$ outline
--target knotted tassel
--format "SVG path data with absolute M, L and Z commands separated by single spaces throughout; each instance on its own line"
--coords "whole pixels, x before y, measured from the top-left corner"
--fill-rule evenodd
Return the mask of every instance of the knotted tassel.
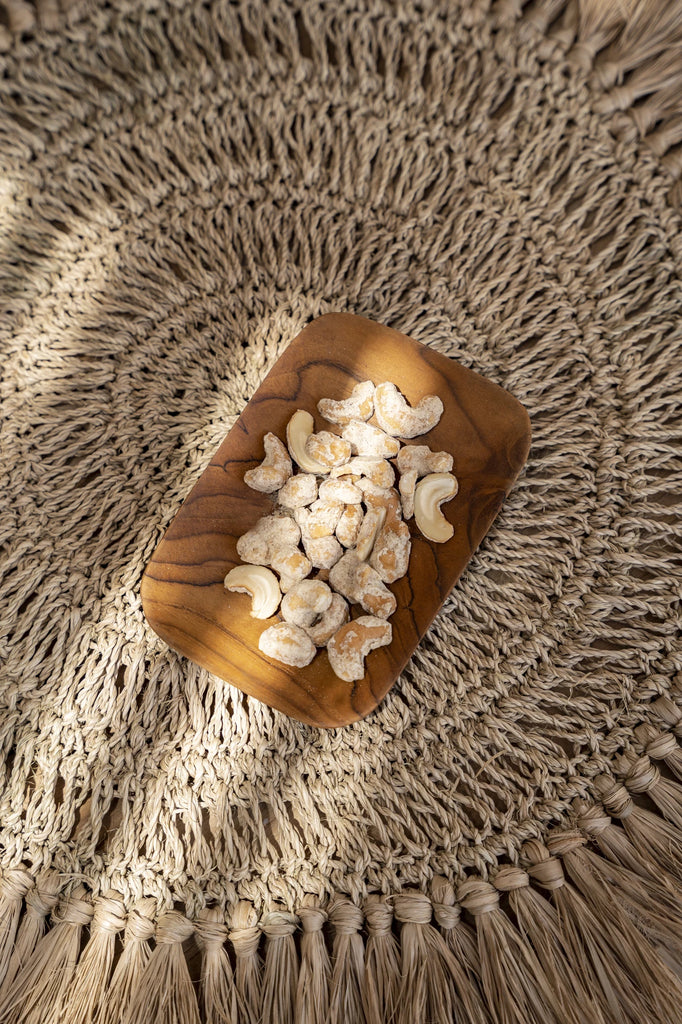
M 95 901 L 89 940 L 79 960 L 65 1005 L 60 1024 L 91 1024 L 104 1000 L 114 959 L 116 934 L 122 930 L 125 924 L 125 912 L 122 899 L 116 892 L 109 892 Z
M 221 911 L 216 907 L 202 909 L 195 923 L 196 938 L 202 954 L 201 981 L 200 985 L 201 997 L 205 1020 L 213 1024 L 238 1024 L 238 1004 L 232 969 L 225 945 L 228 935 L 228 930 Z
M 44 871 L 38 877 L 34 887 L 27 892 L 25 899 L 25 910 L 0 990 L 0 1006 L 4 1002 L 4 998 L 17 974 L 27 962 L 34 950 L 38 941 L 43 937 L 46 927 L 46 919 L 57 905 L 59 892 L 63 881 L 55 871 Z
M 381 896 L 374 894 L 367 897 L 363 905 L 368 934 L 365 950 L 365 966 L 362 989 L 363 1008 L 366 1020 L 378 1024 L 388 1024 L 393 1021 L 397 1011 L 400 985 L 400 961 L 397 943 L 392 931 L 393 913 L 389 903 Z
M 666 765 L 677 778 L 682 782 L 682 749 L 675 736 L 669 732 L 662 732 L 649 724 L 642 724 L 635 729 L 635 736 L 642 745 L 648 757 L 654 760 L 663 760 Z
M 623 828 L 614 823 L 601 804 L 592 804 L 577 798 L 572 805 L 576 818 L 576 824 L 589 838 L 595 842 L 606 859 L 627 869 L 648 881 L 656 881 L 676 889 L 674 880 L 651 861 L 642 856 L 633 846 Z
M 34 880 L 31 874 L 24 868 L 16 868 L 5 871 L 0 879 L 0 984 L 5 978 L 11 958 L 15 940 L 24 897 L 34 885 Z
M 233 946 L 236 957 L 235 982 L 240 1002 L 240 1024 L 258 1024 L 261 1018 L 261 962 L 258 952 L 261 933 L 257 926 L 258 916 L 253 906 L 245 901 L 240 901 L 235 908 L 231 923 L 231 929 L 228 936 Z
M 616 783 L 610 776 L 602 775 L 595 778 L 595 785 L 608 812 L 621 820 L 625 831 L 640 855 L 666 871 L 675 879 L 677 884 L 682 884 L 682 833 L 673 825 L 660 816 L 634 804 L 626 788 Z
M 475 934 L 470 927 L 461 920 L 461 909 L 456 903 L 454 889 L 450 882 L 442 876 L 434 876 L 431 887 L 433 914 L 443 933 L 447 946 L 473 979 L 477 981 L 480 977 L 480 962 Z
M 137 901 L 128 915 L 124 936 L 123 950 L 114 970 L 105 1000 L 100 1003 L 95 1024 L 121 1024 L 128 1012 L 132 995 L 138 988 L 151 954 L 150 940 L 155 932 L 154 918 L 156 911 L 156 901 L 151 898 L 144 898 Z
M 558 918 L 554 907 L 530 886 L 530 878 L 526 872 L 515 866 L 506 866 L 499 869 L 494 878 L 494 885 L 500 891 L 508 893 L 510 907 L 514 914 L 521 934 L 533 947 L 555 997 L 560 1012 L 560 1019 L 567 1024 L 605 1024 L 605 1019 L 598 1006 L 581 984 L 578 976 L 573 970 L 561 941 Z
M 678 829 L 682 829 L 682 788 L 674 782 L 662 778 L 659 768 L 645 755 L 637 758 L 634 754 L 624 754 L 617 762 L 616 769 L 618 774 L 624 776 L 623 781 L 628 791 L 634 794 L 647 794 L 665 818 Z
M 263 983 L 263 1020 L 276 1024 L 293 1024 L 294 1018 L 298 972 L 298 961 L 294 937 L 298 924 L 297 918 L 292 914 L 278 909 L 265 914 L 261 927 L 266 937 L 265 960 Z
M 572 832 L 561 832 L 549 836 L 547 845 L 551 853 L 561 855 L 564 869 L 572 883 L 593 909 L 600 920 L 609 920 L 625 912 L 632 924 L 655 945 L 660 947 L 682 963 L 682 905 L 679 894 L 672 893 L 668 887 L 648 880 L 620 865 L 612 862 L 590 849 L 585 838 Z
M 652 704 L 651 709 L 662 724 L 664 728 L 671 732 L 680 740 L 682 740 L 682 708 L 678 707 L 669 697 L 663 697 L 658 699 Z
M 73 978 L 79 954 L 82 929 L 91 920 L 93 912 L 92 902 L 85 900 L 86 892 L 83 886 L 78 886 L 53 912 L 54 925 L 40 940 L 25 965 L 17 974 L 0 1005 L 0 1021 L 4 1024 L 61 1024 L 64 1003 Z
M 362 912 L 347 898 L 338 896 L 331 902 L 329 909 L 329 917 L 334 929 L 332 978 L 331 982 L 329 1024 L 365 1024 L 361 993 L 364 973 L 364 945 L 360 933 L 363 923 Z
M 136 990 L 132 994 L 128 1009 L 123 1018 L 124 1024 L 200 1024 L 198 1005 L 182 945 L 194 932 L 194 925 L 178 911 L 169 911 L 161 916 L 157 924 L 155 936 L 156 945 L 143 972 Z
M 474 916 L 476 927 L 483 993 L 495 1024 L 563 1024 L 557 1013 L 554 993 L 532 949 L 499 906 L 499 896 L 493 886 L 483 880 L 471 879 L 460 884 L 456 894 L 461 905 Z
M 579 893 L 566 881 L 561 863 L 540 841 L 532 840 L 525 844 L 522 851 L 529 864 L 528 873 L 542 886 L 550 890 L 557 910 L 562 939 L 584 987 L 593 992 L 604 1013 L 620 1021 L 629 1021 L 638 1024 L 645 1020 L 654 1020 L 659 1024 L 672 1024 L 676 1019 L 677 1009 L 669 1016 L 669 999 L 666 993 L 656 990 L 660 983 L 668 984 L 669 973 L 645 938 L 634 930 L 624 914 L 615 926 L 612 922 L 599 920 Z M 675 992 L 677 987 L 674 983 L 670 992 Z
M 306 894 L 298 911 L 303 931 L 300 944 L 300 967 L 297 986 L 295 1024 L 326 1024 L 329 1008 L 329 992 L 331 977 L 331 967 L 322 928 L 327 920 L 327 913 L 319 906 L 315 897 Z

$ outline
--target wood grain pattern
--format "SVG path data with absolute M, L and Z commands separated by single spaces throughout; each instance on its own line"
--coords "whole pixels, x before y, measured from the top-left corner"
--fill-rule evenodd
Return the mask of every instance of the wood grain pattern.
M 529 418 L 522 406 L 507 392 L 473 372 L 390 328 L 347 314 L 329 314 L 308 325 L 289 346 L 257 390 L 177 514 L 147 568 L 142 583 L 142 607 L 151 626 L 171 647 L 258 699 L 303 722 L 324 727 L 339 727 L 364 717 L 376 707 L 400 673 L 497 514 L 505 496 L 526 460 L 530 442 Z M 286 424 L 296 408 L 305 408 L 315 416 L 316 430 L 327 426 L 317 412 L 316 403 L 320 397 L 345 398 L 358 380 L 393 381 L 412 403 L 425 394 L 439 394 L 446 409 L 436 429 L 414 441 L 453 453 L 460 492 L 443 510 L 455 528 L 454 538 L 442 546 L 425 540 L 409 520 L 413 542 L 408 575 L 391 586 L 397 599 L 392 644 L 369 655 L 364 679 L 352 685 L 335 677 L 324 650 L 304 669 L 291 669 L 264 656 L 257 648 L 261 631 L 273 622 L 251 619 L 249 599 L 224 590 L 223 576 L 238 562 L 236 540 L 272 509 L 272 499 L 245 486 L 242 474 L 262 461 L 262 437 L 268 429 L 284 440 Z

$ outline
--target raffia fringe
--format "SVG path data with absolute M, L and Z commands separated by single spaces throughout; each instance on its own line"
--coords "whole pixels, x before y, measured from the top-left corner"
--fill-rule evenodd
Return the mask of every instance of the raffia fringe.
M 390 896 L 370 895 L 361 907 L 340 895 L 324 907 L 316 897 L 306 895 L 295 913 L 273 909 L 260 919 L 250 902 L 237 903 L 228 919 L 216 906 L 203 909 L 194 922 L 175 910 L 160 913 L 153 899 L 142 899 L 125 914 L 122 897 L 111 891 L 93 900 L 82 886 L 49 871 L 34 878 L 24 865 L 5 871 L 0 878 L 0 1024 L 258 1024 L 419 1024 L 423 1022 L 470 1024 L 630 1024 L 679 1024 L 682 1001 L 682 784 L 663 777 L 659 765 L 679 775 L 682 712 L 666 697 L 655 705 L 661 727 L 645 726 L 636 731 L 637 746 L 617 761 L 619 777 L 601 776 L 595 782 L 603 803 L 573 802 L 573 828 L 551 831 L 543 842 L 531 840 L 522 847 L 520 864 L 501 866 L 487 879 L 469 877 L 455 886 L 446 878 L 434 877 L 428 894 L 411 890 Z M 191 977 L 192 945 L 201 951 L 200 975 Z M 649 810 L 632 799 L 645 793 L 657 810 Z M 123 934 L 122 952 L 116 956 L 117 934 Z

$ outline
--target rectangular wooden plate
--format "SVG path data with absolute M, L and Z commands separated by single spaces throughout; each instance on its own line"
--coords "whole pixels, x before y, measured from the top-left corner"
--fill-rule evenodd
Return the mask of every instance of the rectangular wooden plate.
M 144 612 L 152 628 L 174 649 L 263 702 L 303 722 L 322 727 L 344 726 L 372 712 L 397 678 L 488 529 L 526 459 L 530 442 L 530 423 L 524 408 L 504 389 L 395 330 L 350 314 L 329 314 L 310 323 L 288 347 L 257 390 L 176 515 L 144 573 L 141 592 Z M 391 644 L 368 655 L 365 678 L 355 684 L 342 681 L 333 673 L 323 649 L 305 669 L 290 668 L 259 653 L 259 634 L 276 620 L 259 621 L 250 616 L 250 602 L 247 596 L 225 591 L 222 580 L 239 561 L 236 540 L 274 507 L 270 497 L 250 489 L 243 481 L 244 472 L 263 460 L 263 435 L 270 430 L 285 441 L 287 420 L 301 407 L 315 416 L 315 430 L 330 429 L 316 410 L 321 397 L 345 398 L 359 380 L 394 382 L 412 404 L 428 393 L 441 396 L 445 412 L 436 428 L 414 442 L 452 453 L 460 492 L 442 509 L 455 528 L 453 539 L 442 545 L 425 540 L 410 519 L 412 546 L 408 575 L 390 586 L 397 600 Z

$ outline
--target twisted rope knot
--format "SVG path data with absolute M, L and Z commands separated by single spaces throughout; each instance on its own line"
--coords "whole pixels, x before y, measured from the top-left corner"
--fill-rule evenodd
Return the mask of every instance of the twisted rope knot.
M 459 906 L 439 903 L 432 903 L 433 915 L 437 923 L 443 930 L 448 931 L 456 927 L 461 918 L 461 910 Z
M 564 830 L 549 836 L 547 840 L 547 846 L 550 852 L 554 855 L 562 856 L 586 845 L 587 841 L 586 837 L 576 830 Z
M 635 760 L 630 766 L 625 777 L 624 782 L 628 790 L 634 793 L 644 793 L 648 791 L 660 781 L 660 771 L 657 766 L 653 764 L 647 755 L 643 755 Z
M 57 904 L 59 898 L 58 894 L 61 885 L 59 875 L 55 872 L 45 872 L 37 879 L 35 887 L 29 890 L 26 896 L 27 912 L 35 917 L 44 918 L 53 911 Z
M 34 887 L 35 883 L 31 874 L 25 868 L 14 868 L 4 872 L 0 881 L 0 897 L 9 901 L 20 901 Z
M 600 793 L 605 807 L 612 816 L 625 820 L 633 811 L 635 806 L 626 788 L 607 777 L 602 777 L 603 781 L 600 784 Z
M 156 908 L 156 902 L 150 898 L 145 898 L 136 902 L 129 914 L 125 930 L 124 942 L 135 941 L 146 941 L 152 938 L 155 932 L 154 916 Z
M 363 918 L 362 911 L 349 900 L 344 897 L 337 897 L 330 906 L 329 913 L 330 920 L 338 934 L 352 935 L 361 930 L 363 925 Z
M 303 931 L 306 933 L 321 931 L 328 918 L 327 912 L 320 907 L 306 906 L 302 906 L 297 911 Z
M 655 712 L 661 721 L 671 729 L 674 729 L 682 723 L 682 709 L 677 706 L 669 697 L 662 697 L 655 701 L 652 707 Z
M 498 870 L 493 880 L 493 884 L 497 890 L 505 892 L 514 890 L 528 886 L 530 882 L 528 873 L 522 869 L 513 865 L 505 865 Z
M 228 929 L 221 912 L 217 907 L 203 908 L 194 923 L 197 942 L 207 951 L 222 948 L 228 937 Z
M 95 902 L 92 923 L 92 929 L 115 933 L 119 933 L 126 925 L 126 916 L 123 901 L 116 893 L 112 892 L 98 898 Z
M 176 911 L 168 911 L 162 915 L 159 919 L 156 930 L 156 941 L 157 945 L 166 944 L 164 945 L 180 944 L 190 937 L 194 932 L 194 925 L 182 914 Z
M 93 916 L 94 910 L 93 904 L 85 897 L 85 890 L 80 886 L 56 908 L 53 914 L 55 922 L 85 926 L 89 924 Z
M 598 835 L 606 829 L 612 824 L 611 818 L 605 813 L 602 805 L 593 805 L 580 810 L 577 816 L 577 823 L 580 828 L 589 835 Z
M 386 900 L 377 894 L 373 894 L 368 896 L 364 903 L 363 908 L 368 931 L 370 935 L 378 936 L 390 934 L 392 928 L 393 912 L 391 907 Z
M 659 732 L 648 742 L 645 749 L 648 756 L 656 760 L 664 760 L 672 756 L 678 752 L 679 746 L 675 737 L 669 733 Z
M 557 889 L 566 883 L 563 868 L 560 860 L 554 856 L 548 859 L 529 865 L 528 870 L 529 875 L 539 883 L 544 888 L 551 890 Z
M 416 892 L 408 892 L 395 896 L 393 901 L 395 918 L 402 923 L 407 923 L 426 925 L 431 923 L 432 915 L 432 905 L 426 894 Z
M 268 940 L 272 940 L 281 938 L 285 938 L 293 934 L 297 930 L 298 924 L 298 920 L 296 916 L 290 913 L 282 911 L 272 911 L 264 916 L 261 928 Z
M 472 879 L 459 884 L 457 891 L 457 896 L 462 906 L 476 917 L 495 911 L 499 908 L 499 896 L 497 890 L 490 884 L 480 879 Z

